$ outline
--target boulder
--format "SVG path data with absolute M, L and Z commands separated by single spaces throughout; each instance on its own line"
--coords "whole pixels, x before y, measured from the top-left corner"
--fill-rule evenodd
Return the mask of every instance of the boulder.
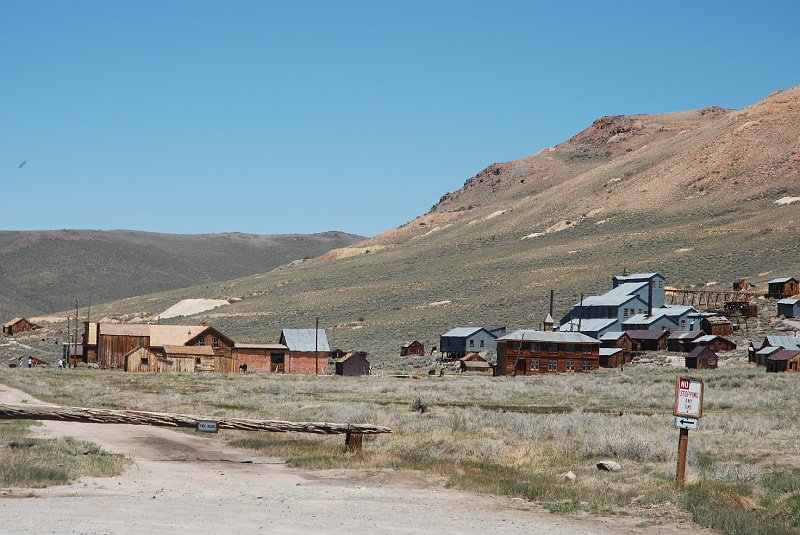
M 620 464 L 614 461 L 608 460 L 598 462 L 596 466 L 600 470 L 614 472 L 619 472 L 622 468 Z
M 571 471 L 569 471 L 556 476 L 560 479 L 562 479 L 573 482 L 576 480 L 576 475 Z

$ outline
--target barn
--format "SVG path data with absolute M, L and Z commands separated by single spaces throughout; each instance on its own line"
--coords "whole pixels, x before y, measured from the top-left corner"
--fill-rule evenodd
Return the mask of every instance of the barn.
M 800 298 L 785 298 L 777 301 L 777 314 L 786 318 L 796 318 L 800 317 Z
M 17 333 L 25 332 L 40 329 L 42 326 L 37 325 L 22 317 L 17 317 L 3 324 L 2 329 L 2 334 L 5 336 L 12 336 Z
M 342 376 L 362 376 L 371 374 L 371 366 L 367 358 L 367 354 L 359 351 L 350 351 L 345 356 L 335 361 L 335 374 Z
M 690 369 L 717 369 L 718 365 L 718 356 L 709 346 L 698 346 L 691 351 L 685 358 L 686 367 Z
M 400 356 L 424 356 L 425 352 L 423 343 L 417 340 L 412 340 L 414 341 L 406 342 L 401 345 L 400 352 Z
M 779 299 L 791 297 L 800 293 L 800 281 L 793 277 L 785 277 L 781 278 L 778 278 L 768 281 L 768 291 L 765 297 Z
M 286 346 L 288 350 L 284 364 L 284 373 L 291 374 L 327 374 L 330 349 L 325 329 L 282 329 L 280 336 L 279 344 Z

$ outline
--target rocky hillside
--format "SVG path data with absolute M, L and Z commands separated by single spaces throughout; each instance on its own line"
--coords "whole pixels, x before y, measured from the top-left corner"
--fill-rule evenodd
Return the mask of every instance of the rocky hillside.
M 377 365 L 385 369 L 397 368 L 399 345 L 405 340 L 418 339 L 438 346 L 438 335 L 453 326 L 484 323 L 505 324 L 510 328 L 537 326 L 546 313 L 550 288 L 556 291 L 555 317 L 561 317 L 581 294 L 608 290 L 614 272 L 660 270 L 673 286 L 726 287 L 742 276 L 762 285 L 771 277 L 800 274 L 800 88 L 775 93 L 759 103 L 742 110 L 705 109 L 668 114 L 602 118 L 566 142 L 519 161 L 492 164 L 466 182 L 463 188 L 443 196 L 429 212 L 398 228 L 349 247 L 334 250 L 320 258 L 258 276 L 127 300 L 102 307 L 101 315 L 156 314 L 184 297 L 240 298 L 230 306 L 198 316 L 191 321 L 207 320 L 242 341 L 272 341 L 283 327 L 313 326 L 318 314 L 333 346 L 370 350 Z
M 208 283 L 265 272 L 292 261 L 319 256 L 331 249 L 349 245 L 364 238 L 339 232 L 332 232 L 310 235 L 252 235 L 246 234 L 174 235 L 127 231 L 109 231 L 59 230 L 35 232 L 0 232 L 0 316 L 6 321 L 13 316 L 44 314 L 69 307 L 77 298 L 85 303 L 90 299 L 96 304 L 126 297 Z

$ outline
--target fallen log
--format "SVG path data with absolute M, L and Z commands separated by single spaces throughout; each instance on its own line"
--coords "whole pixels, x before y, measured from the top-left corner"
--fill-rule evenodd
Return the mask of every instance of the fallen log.
M 15 419 L 48 420 L 86 423 L 147 425 L 180 428 L 197 428 L 199 422 L 214 421 L 220 429 L 275 432 L 290 432 L 332 435 L 333 434 L 347 434 L 356 435 L 392 433 L 390 428 L 365 424 L 330 423 L 324 422 L 297 422 L 235 418 L 208 418 L 189 415 L 128 410 L 118 410 L 38 405 L 12 405 L 0 404 L 0 419 Z

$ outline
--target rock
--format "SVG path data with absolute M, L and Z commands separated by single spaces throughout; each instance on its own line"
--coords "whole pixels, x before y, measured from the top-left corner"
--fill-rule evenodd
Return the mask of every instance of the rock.
M 606 471 L 615 472 L 621 471 L 622 468 L 620 464 L 614 461 L 607 460 L 600 462 L 596 465 L 598 469 Z
M 560 479 L 562 479 L 573 482 L 576 480 L 576 475 L 571 471 L 569 471 L 556 476 Z

